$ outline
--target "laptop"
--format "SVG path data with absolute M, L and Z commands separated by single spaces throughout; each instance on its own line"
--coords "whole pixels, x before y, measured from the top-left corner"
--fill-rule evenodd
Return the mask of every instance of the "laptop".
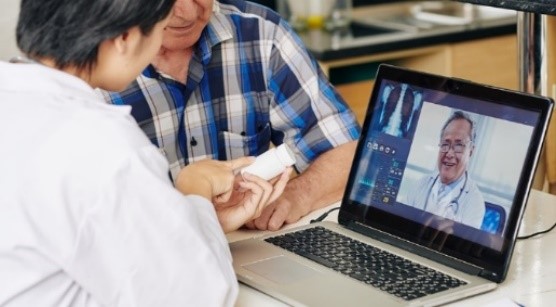
M 234 269 L 239 281 L 288 304 L 296 306 L 431 306 L 444 304 L 495 289 L 506 277 L 553 106 L 552 99 L 383 64 L 379 68 L 349 177 L 338 215 L 338 222 L 319 222 L 231 243 Z

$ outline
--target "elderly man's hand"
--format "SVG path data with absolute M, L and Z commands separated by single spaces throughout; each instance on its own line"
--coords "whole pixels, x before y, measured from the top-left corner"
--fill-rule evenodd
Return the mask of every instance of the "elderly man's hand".
M 308 169 L 290 181 L 281 197 L 264 209 L 260 217 L 250 222 L 246 223 L 246 227 L 251 229 L 268 230 L 278 230 L 285 224 L 295 223 L 301 218 L 317 208 L 321 208 L 340 200 L 344 192 L 350 168 L 357 144 L 356 140 L 334 148 L 324 153 L 320 156 L 310 165 Z
M 229 232 L 238 229 L 247 221 L 258 218 L 268 204 L 273 203 L 282 193 L 293 169 L 290 167 L 279 176 L 269 181 L 264 180 L 256 176 L 249 174 L 245 174 L 244 177 L 238 175 L 234 184 L 234 188 L 229 198 L 214 198 L 213 201 L 220 224 L 225 232 Z
M 285 224 L 295 223 L 301 218 L 306 215 L 311 211 L 311 207 L 309 203 L 304 204 L 301 202 L 292 201 L 285 196 L 284 196 L 267 206 L 259 217 L 246 223 L 245 226 L 250 229 L 269 230 L 275 231 L 280 229 Z

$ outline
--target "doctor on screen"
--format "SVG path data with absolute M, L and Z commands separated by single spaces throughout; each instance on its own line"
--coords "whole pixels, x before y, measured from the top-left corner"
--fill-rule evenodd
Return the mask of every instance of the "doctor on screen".
M 423 177 L 418 183 L 415 190 L 409 193 L 407 199 L 409 205 L 442 217 L 480 229 L 485 213 L 485 205 L 483 197 L 475 182 L 468 174 L 467 167 L 475 148 L 475 125 L 472 119 L 465 112 L 455 110 L 445 123 L 441 131 L 437 163 L 438 171 Z

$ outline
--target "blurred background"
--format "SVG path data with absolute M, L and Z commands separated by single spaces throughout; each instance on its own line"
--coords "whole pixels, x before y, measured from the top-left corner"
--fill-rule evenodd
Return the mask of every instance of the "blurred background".
M 15 40 L 15 28 L 17 21 L 17 17 L 19 9 L 20 0 L 2 0 L 2 11 L 0 14 L 0 60 L 7 60 L 16 55 L 18 55 L 18 51 L 16 47 Z
M 396 0 L 352 0 L 353 4 L 354 7 L 359 6 L 371 4 L 388 3 L 396 2 Z M 250 0 L 253 2 L 262 4 L 267 6 L 275 10 L 277 9 L 277 2 L 280 0 Z
M 15 43 L 15 28 L 17 21 L 17 17 L 19 10 L 20 0 L 2 0 L 2 12 L 0 12 L 0 60 L 8 60 L 19 53 Z M 389 2 L 396 2 L 391 0 L 353 0 L 353 7 L 368 4 L 386 3 Z M 277 11 L 277 0 L 253 0 L 251 1 L 265 5 Z

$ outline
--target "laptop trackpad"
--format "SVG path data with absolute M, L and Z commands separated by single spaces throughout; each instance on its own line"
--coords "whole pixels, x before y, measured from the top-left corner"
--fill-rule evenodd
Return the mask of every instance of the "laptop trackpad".
M 290 259 L 283 256 L 280 256 L 271 258 L 242 266 L 246 269 L 277 283 L 286 284 L 294 282 L 314 276 L 315 274 L 319 274 L 319 272 L 307 266 Z

